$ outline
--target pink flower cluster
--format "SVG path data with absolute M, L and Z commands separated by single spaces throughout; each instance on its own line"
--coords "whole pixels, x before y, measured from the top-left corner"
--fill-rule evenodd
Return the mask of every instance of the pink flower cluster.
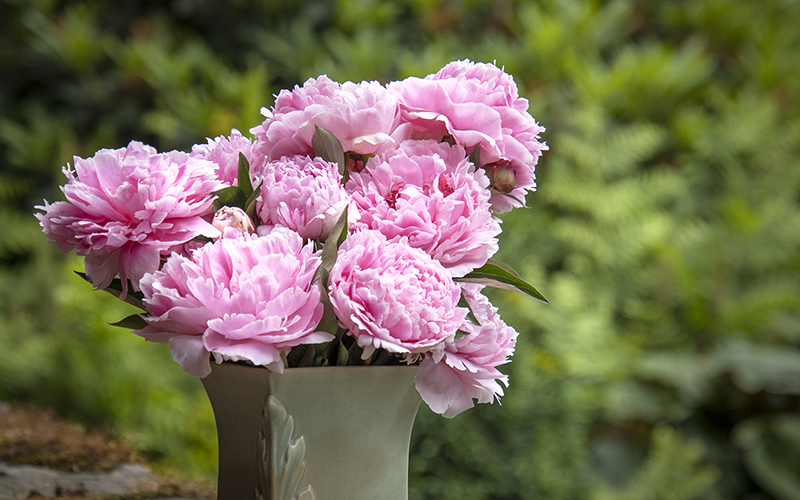
M 315 331 L 323 312 L 319 282 L 313 279 L 320 262 L 318 253 L 296 233 L 286 228 L 275 227 L 262 236 L 246 236 L 240 231 L 203 246 L 187 256 L 173 254 L 159 271 L 145 276 L 141 282 L 148 313 L 147 326 L 137 332 L 147 340 L 169 343 L 175 360 L 190 374 L 202 378 L 210 373 L 209 352 L 215 352 L 224 360 L 246 360 L 279 372 L 283 370 L 281 353 L 294 346 L 328 341 L 334 338 L 330 333 Z
M 66 253 L 75 248 L 85 259 L 86 273 L 96 288 L 106 288 L 118 274 L 125 290 L 129 280 L 134 290 L 139 290 L 139 283 L 145 274 L 158 270 L 161 257 L 175 247 L 198 236 L 215 237 L 220 233 L 206 219 L 212 208 L 211 193 L 223 185 L 215 174 L 215 165 L 209 161 L 198 159 L 181 152 L 157 153 L 154 148 L 132 141 L 126 148 L 99 151 L 90 159 L 74 158 L 74 169 L 63 168 L 68 183 L 61 188 L 67 200 L 43 205 L 44 214 L 36 214 L 46 234 Z
M 527 112 L 528 102 L 519 96 L 513 78 L 494 65 L 457 60 L 425 79 L 411 78 L 384 86 L 376 82 L 338 84 L 323 75 L 291 90 L 281 91 L 263 123 L 252 130 L 254 141 L 236 131 L 194 146 L 190 153 L 162 153 L 136 142 L 118 150 L 101 150 L 89 159 L 75 158 L 74 170 L 66 167 L 65 201 L 44 204 L 37 215 L 46 234 L 64 252 L 76 249 L 85 259 L 86 273 L 96 288 L 107 288 L 116 276 L 144 303 L 143 326 L 134 332 L 150 341 L 169 343 L 174 359 L 188 372 L 201 378 L 211 372 L 211 361 L 246 361 L 281 373 L 294 351 L 310 344 L 349 345 L 364 360 L 386 359 L 420 365 L 416 380 L 417 391 L 435 412 L 451 417 L 474 405 L 498 399 L 509 379 L 497 369 L 512 356 L 517 335 L 475 285 L 460 282 L 496 254 L 501 226 L 496 214 L 524 204 L 525 193 L 535 189 L 534 167 L 546 145 L 538 140 L 543 130 Z M 338 154 L 319 149 L 320 129 L 332 135 L 342 148 Z M 240 156 L 249 163 L 249 178 L 241 179 Z

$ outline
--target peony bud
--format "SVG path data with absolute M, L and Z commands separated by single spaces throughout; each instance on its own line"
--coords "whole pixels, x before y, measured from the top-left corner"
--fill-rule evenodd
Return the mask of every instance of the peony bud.
M 351 154 L 348 159 L 348 170 L 351 172 L 356 172 L 356 173 L 360 172 L 364 169 L 365 165 L 365 159 L 360 155 Z
M 485 171 L 491 182 L 491 187 L 504 194 L 510 193 L 515 187 L 515 174 L 513 168 L 510 163 L 502 161 L 493 164 L 489 164 L 484 167 Z
M 239 230 L 243 233 L 248 235 L 255 233 L 255 227 L 253 222 L 243 209 L 236 207 L 232 207 L 224 206 L 215 213 L 213 218 L 212 225 L 222 233 L 225 233 L 225 228 L 234 228 Z

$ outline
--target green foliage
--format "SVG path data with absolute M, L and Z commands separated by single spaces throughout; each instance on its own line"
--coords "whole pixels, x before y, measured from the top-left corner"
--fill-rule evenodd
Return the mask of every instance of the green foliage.
M 549 147 L 537 169 L 539 192 L 528 196 L 529 209 L 505 214 L 498 261 L 509 263 L 550 300 L 549 306 L 511 292 L 489 291 L 504 318 L 521 333 L 502 405 L 482 405 L 450 421 L 421 409 L 412 440 L 410 497 L 445 499 L 799 499 L 800 441 L 800 197 L 800 58 L 800 3 L 779 0 L 615 1 L 569 0 L 307 0 L 299 2 L 126 2 L 120 6 L 93 0 L 63 2 L 0 0 L 0 297 L 0 339 L 7 356 L 0 368 L 0 397 L 37 401 L 88 424 L 111 424 L 160 463 L 201 474 L 213 472 L 213 422 L 199 382 L 184 374 L 164 349 L 107 325 L 137 311 L 73 276 L 81 261 L 59 255 L 46 241 L 30 213 L 35 205 L 59 199 L 60 168 L 77 156 L 140 139 L 161 150 L 184 149 L 236 127 L 244 131 L 260 122 L 259 107 L 272 105 L 272 94 L 323 73 L 337 80 L 387 80 L 429 74 L 454 58 L 493 61 L 513 74 L 535 117 L 546 126 Z
M 598 500 L 636 500 L 641 499 L 676 500 L 697 498 L 701 494 L 720 477 L 716 470 L 703 464 L 703 445 L 698 442 L 683 442 L 670 427 L 661 427 L 654 430 L 650 455 L 640 469 L 622 491 L 610 488 L 600 488 L 594 497 Z

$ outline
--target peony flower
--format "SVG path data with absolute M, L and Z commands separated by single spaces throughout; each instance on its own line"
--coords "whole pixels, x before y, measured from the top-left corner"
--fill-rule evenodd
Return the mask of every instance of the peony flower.
M 490 212 L 488 180 L 484 172 L 476 169 L 466 158 L 464 148 L 430 140 L 409 140 L 403 142 L 398 149 L 370 158 L 364 171 L 351 173 L 347 186 L 359 214 L 358 221 L 351 226 L 355 230 L 366 228 L 378 230 L 390 240 L 404 237 L 412 247 L 420 248 L 437 260 L 455 276 L 462 276 L 485 263 L 498 249 L 497 235 L 501 232 L 499 222 Z
M 240 233 L 247 234 L 252 234 L 256 232 L 255 225 L 245 211 L 237 207 L 222 206 L 215 214 L 211 224 L 225 237 L 224 232 L 228 229 L 232 229 L 236 230 Z
M 283 157 L 266 165 L 257 182 L 262 182 L 261 192 L 256 202 L 256 209 L 262 224 L 285 226 L 299 233 L 303 238 L 325 240 L 343 211 L 349 202 L 349 197 L 342 186 L 338 166 L 318 158 L 313 159 L 307 156 Z
M 261 124 L 250 131 L 263 142 L 262 150 L 271 161 L 284 156 L 301 155 L 313 156 L 312 139 L 317 125 L 334 135 L 341 143 L 345 151 L 365 155 L 375 154 L 392 147 L 410 133 L 410 126 L 400 127 L 400 113 L 396 98 L 377 82 L 347 83 L 340 84 L 323 75 L 316 79 L 311 78 L 301 87 L 296 86 L 292 91 L 282 90 L 278 96 L 272 111 L 262 108 L 262 113 L 267 119 Z
M 287 229 L 277 227 L 259 237 L 254 235 L 220 239 L 192 252 L 190 257 L 174 254 L 168 259 L 160 271 L 145 275 L 141 283 L 144 301 L 150 316 L 144 317 L 149 326 L 135 332 L 148 340 L 159 342 L 169 342 L 173 357 L 188 373 L 202 378 L 210 373 L 209 352 L 217 352 L 222 360 L 238 361 L 245 360 L 280 373 L 284 369 L 280 354 L 297 345 L 320 343 L 334 339 L 331 334 L 315 331 L 323 313 L 320 284 L 313 279 L 321 260 L 310 244 L 304 246 L 300 236 Z
M 216 238 L 220 232 L 202 218 L 210 213 L 212 206 L 210 193 L 224 186 L 216 179 L 213 163 L 177 151 L 159 154 L 151 147 L 132 141 L 126 148 L 99 151 L 90 159 L 74 158 L 75 170 L 63 168 L 68 183 L 61 188 L 67 200 L 36 207 L 46 212 L 36 215 L 46 234 L 65 253 L 75 248 L 85 259 L 86 273 L 96 288 L 106 288 L 115 276 L 119 274 L 126 294 L 128 278 L 135 290 L 139 290 L 139 281 L 146 273 L 158 270 L 161 255 L 172 247 L 186 242 L 199 235 Z
M 193 146 L 189 156 L 211 161 L 216 165 L 217 177 L 228 186 L 238 185 L 239 152 L 243 154 L 250 164 L 251 172 L 260 168 L 266 160 L 264 156 L 260 151 L 258 142 L 253 143 L 249 138 L 245 137 L 236 129 L 232 129 L 229 137 L 220 136 L 214 139 L 208 139 L 208 144 L 198 144 Z
M 415 354 L 438 349 L 445 341 L 451 341 L 467 313 L 466 309 L 457 307 L 461 290 L 445 269 L 423 251 L 408 246 L 405 240 L 388 241 L 380 232 L 369 230 L 362 230 L 348 236 L 339 249 L 337 259 L 330 272 L 328 286 L 331 303 L 341 326 L 349 331 L 364 350 L 363 357 L 368 358 L 378 347 L 394 353 Z
M 477 63 L 465 60 L 450 63 L 438 72 L 423 79 L 413 78 L 391 83 L 387 89 L 399 98 L 403 120 L 409 122 L 419 133 L 451 137 L 470 152 L 476 147 L 480 147 L 480 166 L 490 171 L 490 177 L 494 178 L 495 165 L 510 165 L 510 170 L 501 166 L 500 182 L 492 186 L 498 191 L 492 196 L 492 207 L 495 212 L 505 212 L 516 206 L 522 206 L 526 192 L 535 190 L 534 168 L 542 152 L 548 147 L 539 141 L 539 136 L 544 130 L 527 111 L 529 101 L 519 97 L 516 85 L 512 77 L 493 64 Z
M 415 378 L 415 385 L 422 398 L 433 411 L 450 418 L 474 406 L 473 399 L 481 403 L 491 403 L 504 394 L 501 383 L 508 387 L 508 377 L 497 370 L 497 366 L 507 363 L 514 350 L 518 333 L 502 321 L 494 308 L 480 291 L 482 287 L 475 285 L 463 285 L 465 298 L 480 326 L 466 319 L 461 328 L 466 334 L 447 344 L 442 351 L 425 355 Z

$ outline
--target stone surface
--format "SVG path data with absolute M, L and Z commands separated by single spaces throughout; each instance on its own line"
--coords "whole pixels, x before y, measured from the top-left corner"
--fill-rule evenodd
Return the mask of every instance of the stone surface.
M 23 404 L 0 401 L 0 500 L 12 499 L 51 500 L 97 500 L 141 497 L 159 500 L 214 499 L 216 495 L 213 487 L 179 476 L 160 476 L 148 471 L 144 459 L 124 443 L 115 440 L 109 431 L 95 430 L 87 432 L 80 426 L 63 420 L 52 411 Z
M 158 479 L 141 464 L 122 464 L 110 472 L 59 472 L 44 467 L 31 465 L 8 465 L 0 462 L 0 500 L 10 500 L 25 499 L 34 495 L 47 496 L 82 495 L 119 495 L 133 493 L 152 488 Z

